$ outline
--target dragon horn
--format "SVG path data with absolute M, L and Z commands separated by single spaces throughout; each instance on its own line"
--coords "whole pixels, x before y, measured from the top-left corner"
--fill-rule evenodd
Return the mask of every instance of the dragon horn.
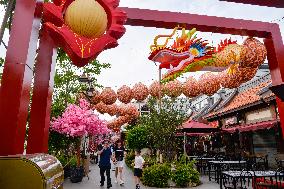
M 188 37 L 189 40 L 197 30 L 195 29 L 197 28 L 193 28 L 193 29 L 189 31 L 187 35 Z

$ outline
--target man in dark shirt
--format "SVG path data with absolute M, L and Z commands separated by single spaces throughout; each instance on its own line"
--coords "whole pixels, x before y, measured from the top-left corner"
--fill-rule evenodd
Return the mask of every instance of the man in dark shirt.
M 101 182 L 100 180 L 101 186 L 104 186 L 105 177 L 105 173 L 106 171 L 107 181 L 107 188 L 108 188 L 112 187 L 110 175 L 111 163 L 110 161 L 112 156 L 112 152 L 109 146 L 109 142 L 108 141 L 104 141 L 103 145 L 103 149 L 97 153 L 100 155 L 100 159 L 99 164 L 100 170 Z

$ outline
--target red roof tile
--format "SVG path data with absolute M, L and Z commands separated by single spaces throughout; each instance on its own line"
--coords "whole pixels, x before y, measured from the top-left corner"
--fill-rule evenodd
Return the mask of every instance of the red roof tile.
M 257 94 L 259 91 L 261 89 L 267 86 L 270 82 L 271 81 L 266 81 L 268 82 L 264 82 L 255 87 L 249 89 L 238 94 L 226 105 L 222 108 L 205 116 L 206 118 L 210 117 L 223 113 L 236 109 L 240 108 L 247 105 L 255 103 L 261 100 L 260 96 Z M 269 94 L 269 97 L 273 96 L 275 94 L 271 93 L 273 94 Z M 267 96 L 266 97 L 267 99 Z

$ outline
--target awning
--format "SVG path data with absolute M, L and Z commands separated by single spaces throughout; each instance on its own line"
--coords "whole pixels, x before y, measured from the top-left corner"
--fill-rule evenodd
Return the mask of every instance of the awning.
M 219 129 L 203 123 L 197 122 L 193 120 L 189 120 L 191 121 L 186 121 L 181 127 L 182 132 L 193 133 L 208 133 L 215 132 L 219 131 Z
M 278 120 L 274 120 L 272 121 L 268 121 L 252 124 L 245 125 L 232 127 L 232 128 L 225 129 L 221 129 L 226 132 L 233 133 L 237 130 L 239 130 L 239 132 L 256 131 L 256 130 L 269 129 L 277 125 Z
M 205 136 L 210 134 L 208 133 L 186 133 L 186 136 L 197 136 L 195 137 L 201 136 Z M 185 135 L 182 133 L 176 133 L 177 138 L 178 137 L 181 137 Z

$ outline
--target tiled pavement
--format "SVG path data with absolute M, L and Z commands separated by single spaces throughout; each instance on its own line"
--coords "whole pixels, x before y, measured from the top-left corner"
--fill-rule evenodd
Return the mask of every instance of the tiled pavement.
M 99 184 L 100 179 L 99 172 L 99 167 L 96 165 L 91 165 L 91 171 L 89 175 L 89 180 L 85 177 L 82 182 L 78 183 L 72 183 L 67 179 L 64 184 L 64 189 L 103 189 L 107 187 L 100 187 Z M 125 182 L 124 186 L 120 186 L 120 185 L 114 183 L 114 179 L 112 179 L 112 183 L 113 187 L 110 189 L 135 189 L 135 186 L 132 171 L 127 168 L 125 168 L 124 173 Z M 218 189 L 219 185 L 213 182 L 208 182 L 208 177 L 202 177 L 201 180 L 202 180 L 202 184 L 198 187 L 194 187 L 194 189 Z M 114 171 L 111 171 L 111 178 L 114 178 Z M 148 187 L 142 186 L 141 189 L 146 189 L 150 187 Z M 155 188 L 150 188 L 153 189 Z

